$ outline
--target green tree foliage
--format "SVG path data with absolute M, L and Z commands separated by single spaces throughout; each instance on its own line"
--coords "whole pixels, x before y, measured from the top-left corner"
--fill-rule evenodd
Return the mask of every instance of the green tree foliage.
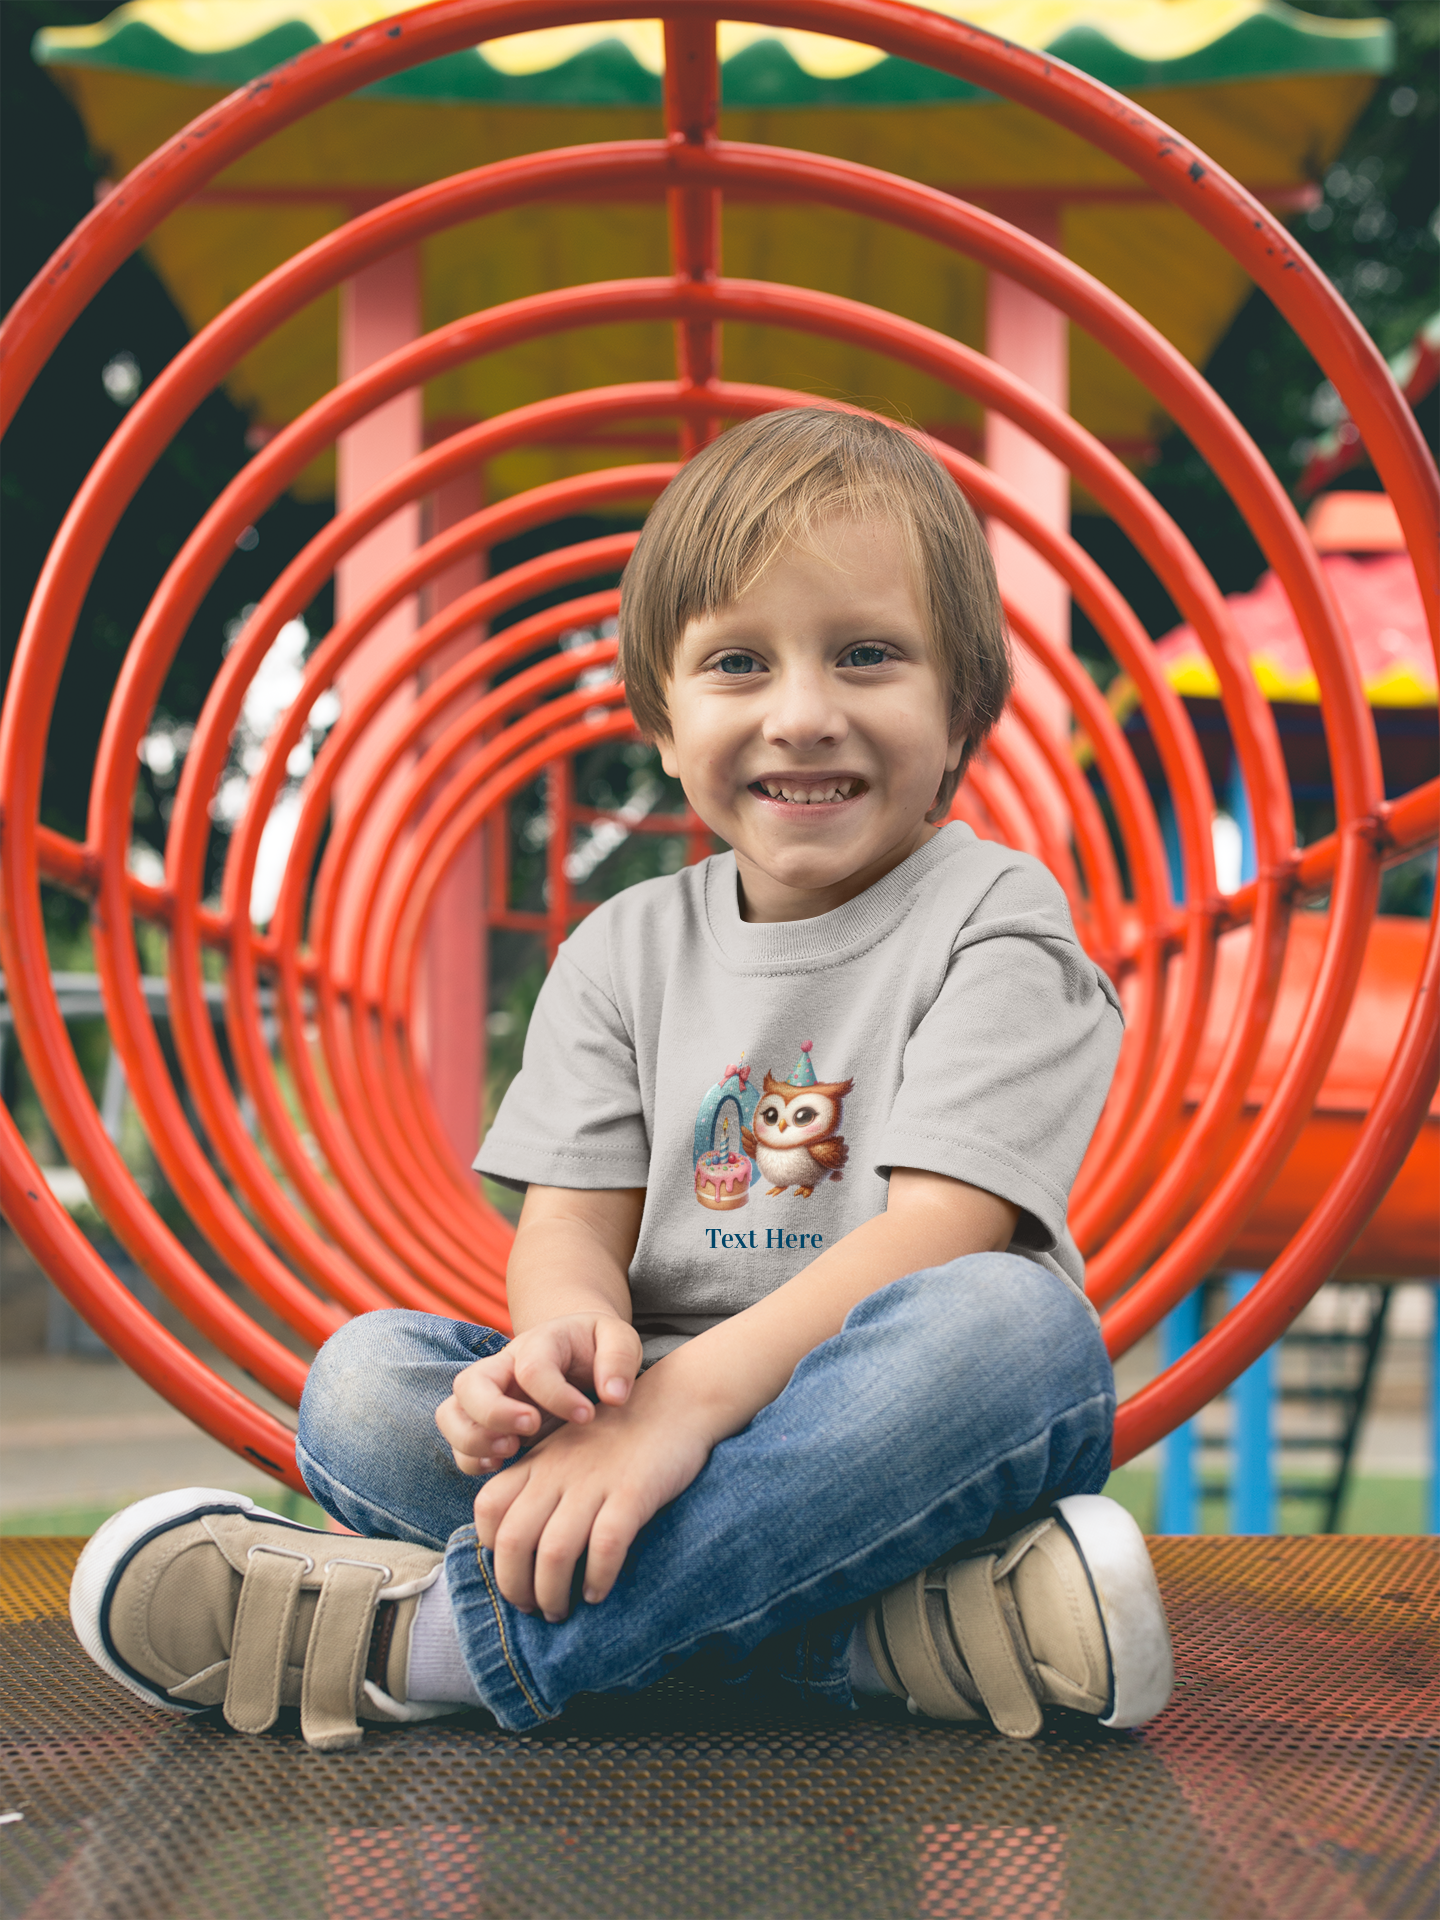
M 1324 199 L 1293 226 L 1302 244 L 1335 285 L 1387 358 L 1402 350 L 1440 303 L 1437 287 L 1437 199 L 1437 45 L 1440 41 L 1440 10 L 1429 0 L 1309 0 L 1303 11 L 1338 18 L 1386 16 L 1396 29 L 1396 70 L 1382 81 L 1333 165 L 1318 180 Z M 1243 307 L 1207 365 L 1207 378 L 1245 426 L 1286 486 L 1295 488 L 1317 434 L 1335 422 L 1336 396 L 1301 340 L 1263 294 L 1256 291 Z M 1172 431 L 1161 443 L 1158 460 L 1142 477 L 1188 535 L 1224 592 L 1246 591 L 1255 584 L 1266 563 L 1243 520 L 1186 436 Z M 1118 531 L 1097 516 L 1081 516 L 1075 533 L 1117 581 L 1154 637 L 1163 633 L 1180 618 L 1167 595 Z M 1111 668 L 1098 635 L 1077 615 L 1077 644 L 1103 675 Z M 1423 432 L 1433 449 L 1440 410 L 1434 390 L 1418 411 Z M 1363 464 L 1337 483 L 1351 489 L 1379 487 L 1373 469 Z
M 5 564 L 0 576 L 0 631 L 7 671 L 43 559 L 84 477 L 133 400 L 188 340 L 188 328 L 149 263 L 139 254 L 125 263 L 71 327 L 21 408 L 0 449 Z M 124 653 L 150 596 L 197 521 L 246 461 L 246 418 L 222 391 L 205 399 L 147 478 L 116 530 L 84 603 L 62 682 L 46 758 L 43 819 L 71 836 L 83 834 L 91 774 L 106 709 Z M 48 74 L 34 65 L 28 48 L 38 27 L 103 19 L 110 7 L 7 0 L 0 7 L 0 191 L 3 195 L 0 302 L 6 310 L 95 201 L 96 183 L 106 172 L 105 156 L 89 152 L 80 120 Z M 226 622 L 260 594 L 279 569 L 328 517 L 328 510 L 283 499 L 265 515 L 254 547 L 234 554 L 196 614 L 161 692 L 162 709 L 181 720 L 194 718 L 220 662 Z M 169 793 L 166 780 L 141 767 L 136 827 L 157 851 L 163 848 Z

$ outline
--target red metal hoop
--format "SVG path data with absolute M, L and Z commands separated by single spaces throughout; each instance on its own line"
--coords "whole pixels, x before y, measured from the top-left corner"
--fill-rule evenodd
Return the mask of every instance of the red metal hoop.
M 605 618 L 614 590 L 581 591 L 622 564 L 629 537 L 590 543 L 502 573 L 426 622 L 334 730 L 304 786 L 299 825 L 269 933 L 251 928 L 248 904 L 260 837 L 313 701 L 390 609 L 465 555 L 566 512 L 654 496 L 670 467 L 591 475 L 503 502 L 432 539 L 315 649 L 298 698 L 270 741 L 228 851 L 220 912 L 201 901 L 212 798 L 249 680 L 282 626 L 310 603 L 344 556 L 397 509 L 498 452 L 599 423 L 673 416 L 682 458 L 731 420 L 810 398 L 720 379 L 721 320 L 800 328 L 889 353 L 1008 415 L 1057 455 L 1127 530 L 1199 633 L 1215 665 L 1256 821 L 1260 878 L 1227 900 L 1214 881 L 1209 783 L 1192 729 L 1131 610 L 1074 542 L 1047 529 L 997 477 L 953 449 L 935 448 L 982 512 L 1012 527 L 1063 577 L 1135 682 L 1167 775 L 1190 878 L 1184 908 L 1173 907 L 1155 809 L 1122 732 L 1078 663 L 1010 609 L 1018 640 L 1061 689 L 1091 744 L 1118 826 L 1132 899 L 1092 787 L 1022 697 L 1007 722 L 1042 755 L 1073 814 L 1075 852 L 1028 795 L 1005 730 L 956 807 L 1040 853 L 1062 878 L 1091 951 L 1131 985 L 1133 1015 L 1115 1088 L 1075 1192 L 1074 1222 L 1116 1352 L 1150 1328 L 1220 1257 L 1295 1144 L 1338 1040 L 1358 982 L 1384 852 L 1435 838 L 1436 788 L 1386 806 L 1374 733 L 1349 644 L 1289 500 L 1243 431 L 1181 355 L 1110 292 L 1028 235 L 934 190 L 831 158 L 718 139 L 713 13 L 677 0 L 666 15 L 668 138 L 526 156 L 426 186 L 348 223 L 245 293 L 183 351 L 127 415 L 77 496 L 37 587 L 0 724 L 0 941 L 18 1037 L 55 1132 L 121 1241 L 197 1329 L 292 1404 L 305 1366 L 214 1284 L 149 1207 L 98 1120 L 48 979 L 41 882 L 72 887 L 95 900 L 97 967 L 130 1087 L 165 1174 L 200 1231 L 253 1292 L 312 1344 L 348 1313 L 391 1302 L 500 1319 L 508 1230 L 453 1165 L 413 1046 L 418 944 L 439 882 L 468 839 L 541 775 L 557 797 L 549 941 L 572 914 L 563 868 L 571 757 L 632 730 L 619 690 L 577 684 L 613 647 L 543 657 L 561 629 Z M 317 295 L 424 234 L 586 186 L 652 194 L 668 204 L 674 277 L 540 294 L 443 327 L 341 385 L 259 452 L 196 528 L 150 602 L 114 691 L 82 847 L 38 829 L 39 780 L 61 670 L 82 599 L 122 511 L 177 429 L 244 352 Z M 1081 428 L 975 352 L 894 315 L 799 288 L 724 280 L 717 256 L 721 194 L 745 186 L 784 191 L 903 226 L 1031 287 L 1128 362 L 1228 486 L 1289 594 L 1316 668 L 1336 790 L 1337 834 L 1299 857 L 1280 743 L 1213 581 L 1155 500 Z M 171 657 L 236 537 L 336 435 L 438 370 L 556 329 L 643 318 L 674 323 L 679 378 L 554 398 L 454 435 L 332 522 L 274 583 L 211 689 L 176 798 L 162 890 L 126 873 L 137 752 Z M 1118 158 L 1220 239 L 1302 333 L 1347 405 L 1400 512 L 1435 625 L 1440 488 L 1411 416 L 1363 331 L 1282 228 L 1221 171 L 1132 103 L 1059 64 L 893 0 L 793 0 L 749 8 L 750 20 L 841 36 L 957 74 L 1046 115 Z M 546 8 L 526 0 L 446 0 L 320 48 L 203 114 L 99 205 L 16 305 L 0 333 L 7 421 L 70 321 L 164 216 L 277 128 L 387 74 L 511 31 L 626 15 L 623 3 Z M 1406 1030 L 1346 1170 L 1248 1298 L 1185 1360 L 1120 1410 L 1115 1458 L 1124 1460 L 1196 1409 L 1269 1344 L 1339 1260 L 1405 1157 L 1435 1085 L 1436 923 Z M 60 1286 L 125 1359 L 218 1437 L 297 1487 L 291 1436 L 188 1354 L 127 1295 L 50 1196 L 6 1116 L 4 1210 Z M 1284 1070 L 1241 1154 L 1222 1160 L 1274 1013 L 1293 898 L 1322 887 L 1332 894 L 1325 951 Z M 1241 921 L 1254 925 L 1232 1031 L 1197 1111 L 1181 1116 L 1212 996 L 1217 937 Z M 458 635 L 541 591 L 564 587 L 577 597 L 482 644 L 439 678 L 377 748 L 386 699 Z M 203 1143 L 170 1079 L 141 986 L 133 917 L 169 928 L 172 1031 Z M 229 1047 L 265 1145 L 244 1124 L 203 997 L 203 952 L 225 957 Z M 365 755 L 359 800 L 319 852 L 336 779 Z M 293 1112 L 260 1018 L 261 979 L 271 987 Z M 1180 1148 L 1161 1166 L 1153 1144 L 1180 1125 Z

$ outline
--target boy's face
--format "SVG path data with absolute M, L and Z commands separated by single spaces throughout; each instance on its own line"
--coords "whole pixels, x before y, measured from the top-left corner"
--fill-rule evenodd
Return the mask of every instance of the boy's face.
M 901 532 L 890 521 L 833 518 L 818 525 L 808 545 L 787 545 L 760 578 L 730 606 L 685 628 L 665 691 L 672 734 L 660 744 L 663 767 L 680 780 L 697 815 L 736 851 L 746 917 L 757 921 L 809 917 L 845 903 L 883 876 L 935 832 L 924 823 L 944 773 L 959 765 L 964 739 L 949 726 L 950 699 L 933 659 Z

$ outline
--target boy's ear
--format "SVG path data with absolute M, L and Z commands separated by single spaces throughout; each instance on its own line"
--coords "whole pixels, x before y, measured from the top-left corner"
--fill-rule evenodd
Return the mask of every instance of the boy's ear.
M 652 742 L 658 751 L 663 771 L 671 778 L 679 778 L 679 766 L 672 735 L 667 734 L 663 735 L 651 735 Z
M 968 738 L 967 732 L 952 727 L 945 759 L 945 766 L 947 773 L 954 773 L 959 767 L 964 756 Z

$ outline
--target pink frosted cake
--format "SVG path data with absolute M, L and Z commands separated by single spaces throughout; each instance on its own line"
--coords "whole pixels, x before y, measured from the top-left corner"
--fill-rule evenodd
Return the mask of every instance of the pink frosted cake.
M 717 1210 L 729 1210 L 746 1205 L 751 1174 L 751 1163 L 745 1155 L 713 1150 L 702 1155 L 695 1165 L 695 1197 L 702 1205 Z

